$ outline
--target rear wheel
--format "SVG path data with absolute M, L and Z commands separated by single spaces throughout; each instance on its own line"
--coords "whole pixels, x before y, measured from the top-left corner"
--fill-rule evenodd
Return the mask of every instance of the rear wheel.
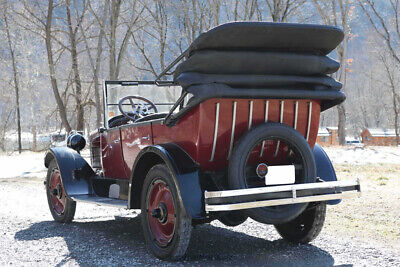
M 71 199 L 66 195 L 61 176 L 58 166 L 55 160 L 52 160 L 49 165 L 46 180 L 46 191 L 49 208 L 52 215 L 55 221 L 63 223 L 68 223 L 72 221 L 74 217 L 76 208 L 76 202 Z
M 308 243 L 315 239 L 319 234 L 322 230 L 325 219 L 326 213 L 326 202 L 321 202 L 319 203 L 311 203 L 307 209 L 301 214 L 293 220 L 289 222 L 282 224 L 276 224 L 275 227 L 278 232 L 282 238 L 290 242 L 297 243 Z
M 237 226 L 243 223 L 247 220 L 248 216 L 246 215 L 241 211 L 231 211 L 221 215 L 218 219 L 220 222 L 227 226 L 228 226 L 232 227 Z
M 258 126 L 252 129 L 243 135 L 235 145 L 229 162 L 228 173 L 228 181 L 231 189 L 241 189 L 263 187 L 267 187 L 265 176 L 268 172 L 269 166 L 291 165 L 295 165 L 294 182 L 295 184 L 315 182 L 316 176 L 316 167 L 314 157 L 309 145 L 303 136 L 297 131 L 291 127 L 280 123 L 267 123 Z M 285 205 L 269 207 L 255 208 L 244 210 L 246 215 L 259 222 L 269 224 L 279 224 L 292 220 L 304 211 L 308 204 L 302 202 L 301 204 Z M 264 175 L 260 174 L 260 167 L 264 167 Z
M 143 186 L 141 198 L 141 217 L 145 240 L 150 251 L 158 258 L 166 260 L 177 260 L 183 257 L 186 252 L 190 240 L 191 232 L 191 220 L 179 198 L 178 192 L 178 188 L 168 167 L 162 163 L 151 168 L 146 177 Z

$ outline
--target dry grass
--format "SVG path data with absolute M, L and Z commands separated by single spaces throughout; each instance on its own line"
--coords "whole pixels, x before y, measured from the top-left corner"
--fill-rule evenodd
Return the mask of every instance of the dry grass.
M 335 166 L 337 174 L 339 180 L 353 179 L 360 178 L 361 184 L 362 194 L 360 198 L 352 199 L 345 199 L 341 204 L 328 207 L 328 212 L 326 222 L 326 231 L 336 233 L 366 240 L 375 240 L 390 247 L 400 250 L 400 164 L 351 165 L 349 164 L 341 164 Z

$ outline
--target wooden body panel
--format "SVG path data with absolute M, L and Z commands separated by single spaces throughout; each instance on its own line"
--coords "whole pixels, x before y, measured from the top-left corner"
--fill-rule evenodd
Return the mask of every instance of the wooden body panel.
M 175 143 L 184 149 L 200 166 L 203 171 L 215 171 L 223 169 L 227 167 L 232 133 L 232 127 L 234 106 L 236 101 L 236 112 L 234 128 L 234 135 L 233 144 L 250 128 L 265 122 L 266 108 L 268 104 L 268 121 L 273 122 L 281 122 L 293 127 L 295 126 L 296 102 L 298 106 L 296 129 L 306 138 L 308 134 L 308 142 L 312 148 L 315 143 L 319 126 L 320 106 L 320 102 L 313 100 L 281 100 L 237 99 L 211 99 L 202 103 L 183 118 L 175 126 L 171 127 L 161 124 L 152 125 L 153 129 L 153 140 L 154 144 Z M 278 152 L 278 156 L 271 158 L 271 153 L 276 145 L 275 143 L 271 143 L 265 146 L 263 155 L 263 160 L 270 162 L 282 160 L 284 147 L 283 145 Z M 215 145 L 214 157 L 212 159 L 213 143 L 215 131 L 216 111 L 216 105 L 219 105 L 219 113 L 217 135 L 217 139 Z M 310 106 L 312 102 L 311 115 L 311 120 L 308 125 Z M 250 115 L 251 106 L 252 105 L 252 115 Z M 260 150 L 253 152 L 260 153 Z
M 320 113 L 320 101 L 315 100 L 245 99 L 209 99 L 191 110 L 173 127 L 169 127 L 163 124 L 161 119 L 135 125 L 126 125 L 112 129 L 100 134 L 100 141 L 103 173 L 105 177 L 120 179 L 129 179 L 137 155 L 145 146 L 156 144 L 175 143 L 183 149 L 199 164 L 202 171 L 215 171 L 222 170 L 227 167 L 229 154 L 234 145 L 246 131 L 266 121 L 273 122 L 281 122 L 297 129 L 307 140 L 313 149 L 317 136 Z M 261 144 L 254 149 L 250 159 L 256 161 L 262 161 L 277 164 L 285 158 L 287 148 L 284 144 L 279 147 L 278 154 L 272 157 L 277 147 L 276 141 L 266 142 L 261 159 L 260 156 Z M 99 140 L 98 135 L 91 135 L 92 147 L 96 147 Z M 219 126 L 215 129 L 217 119 Z M 215 146 L 214 150 L 214 136 L 216 136 Z M 232 125 L 235 131 L 232 136 Z M 236 112 L 234 117 L 235 108 Z
M 100 139 L 101 143 L 102 151 L 102 166 L 103 172 L 105 177 L 116 178 L 126 178 L 127 174 L 122 152 L 122 148 L 120 140 L 120 128 L 115 128 L 107 131 L 101 134 L 102 138 Z
M 124 162 L 125 169 L 127 176 L 123 178 L 129 179 L 132 172 L 132 169 L 136 158 L 140 151 L 147 146 L 152 144 L 152 133 L 151 124 L 146 124 L 141 126 L 127 126 L 121 127 L 121 136 L 122 150 Z

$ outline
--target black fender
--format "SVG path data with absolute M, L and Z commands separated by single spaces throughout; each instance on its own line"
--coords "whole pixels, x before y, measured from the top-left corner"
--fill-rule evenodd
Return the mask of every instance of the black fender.
M 327 181 L 337 181 L 337 177 L 333 166 L 331 161 L 326 153 L 320 145 L 316 144 L 315 145 L 313 151 L 314 156 L 317 168 L 317 177 L 320 177 L 322 180 Z M 340 199 L 338 200 L 331 200 L 327 201 L 327 204 L 332 205 L 338 204 L 342 201 Z
M 178 186 L 178 199 L 183 205 L 187 213 L 193 218 L 199 219 L 205 216 L 202 190 L 200 186 L 199 171 L 199 165 L 180 147 L 177 144 L 166 144 L 149 146 L 140 151 L 135 161 L 130 179 L 130 188 L 128 202 L 128 208 L 140 208 L 140 199 L 143 182 L 146 175 L 150 168 L 157 164 L 163 163 L 167 165 L 173 175 L 173 178 Z
M 94 177 L 95 174 L 93 170 L 84 158 L 78 153 L 74 150 L 70 148 L 66 147 L 53 147 L 47 152 L 45 156 L 44 163 L 47 169 L 52 159 L 55 159 L 59 168 L 64 188 L 66 192 L 67 196 L 72 197 L 76 195 L 86 195 L 92 193 L 92 188 L 90 182 L 90 178 Z

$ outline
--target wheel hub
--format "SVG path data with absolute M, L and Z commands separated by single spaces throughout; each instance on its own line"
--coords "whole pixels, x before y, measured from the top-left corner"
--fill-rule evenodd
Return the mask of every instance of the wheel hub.
M 147 196 L 147 204 L 149 227 L 155 241 L 161 246 L 166 246 L 172 239 L 175 229 L 175 209 L 172 194 L 168 187 L 164 182 L 160 180 L 156 180 L 149 189 Z
M 268 167 L 265 163 L 261 163 L 257 166 L 256 171 L 258 177 L 264 179 L 268 172 Z
M 151 212 L 151 216 L 158 219 L 159 222 L 163 224 L 164 223 L 167 221 L 168 213 L 167 208 L 165 204 L 166 203 L 161 202 L 155 210 L 154 208 Z
M 52 173 L 50 180 L 49 187 L 49 191 L 51 198 L 51 203 L 54 210 L 57 214 L 61 214 L 64 212 L 66 200 L 63 187 L 62 184 L 60 172 L 57 170 Z
M 51 192 L 53 196 L 55 196 L 59 199 L 63 198 L 62 197 L 62 188 L 60 184 L 58 184 Z

